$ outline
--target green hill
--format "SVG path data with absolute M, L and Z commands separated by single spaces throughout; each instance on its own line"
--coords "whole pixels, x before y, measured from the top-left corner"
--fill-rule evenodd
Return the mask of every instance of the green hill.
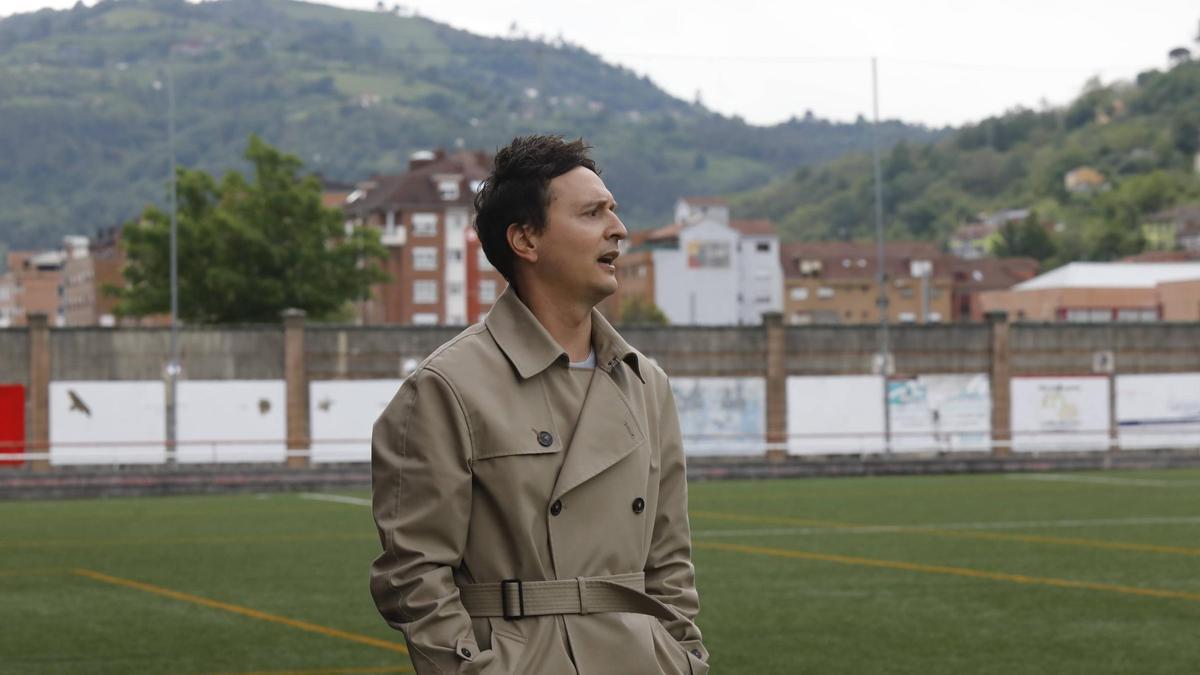
M 1134 82 L 1103 85 L 1093 79 L 1075 101 L 1065 108 L 1043 111 L 1020 109 L 960 129 L 930 144 L 898 143 L 883 156 L 885 222 L 891 237 L 945 241 L 959 223 L 969 222 L 981 212 L 1012 208 L 1033 208 L 1040 223 L 1062 223 L 1047 262 L 1054 264 L 1076 259 L 1104 260 L 1139 252 L 1145 243 L 1138 232 L 1146 216 L 1171 206 L 1200 199 L 1200 179 L 1193 166 L 1200 143 L 1200 62 L 1184 62 L 1165 72 L 1154 70 L 1141 73 Z M 733 206 L 747 217 L 770 217 L 778 223 L 786 239 L 856 238 L 873 236 L 873 174 L 870 154 L 854 153 L 820 167 L 804 167 L 766 187 L 743 192 L 733 199 Z M 1103 176 L 1104 183 L 1091 193 L 1067 191 L 1064 176 L 1078 167 L 1090 167 Z
M 870 146 L 867 124 L 835 124 L 808 116 L 772 127 L 754 127 L 669 96 L 649 81 L 572 45 L 529 40 L 483 38 L 418 17 L 340 9 L 286 0 L 232 0 L 191 4 L 179 0 L 106 0 L 93 6 L 12 16 L 0 21 L 0 239 L 14 247 L 53 246 L 63 233 L 87 233 L 132 218 L 146 202 L 164 203 L 167 166 L 165 66 L 171 52 L 177 95 L 178 162 L 212 172 L 245 168 L 240 158 L 250 132 L 302 158 L 309 169 L 343 181 L 403 170 L 410 152 L 437 146 L 495 148 L 517 134 L 537 131 L 585 136 L 594 143 L 607 180 L 627 210 L 631 228 L 663 224 L 678 194 L 736 192 Z M 944 132 L 892 122 L 883 127 L 884 142 L 932 140 Z

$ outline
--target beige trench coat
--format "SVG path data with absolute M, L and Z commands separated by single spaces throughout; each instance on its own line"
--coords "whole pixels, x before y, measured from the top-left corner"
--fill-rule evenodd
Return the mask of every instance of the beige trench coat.
M 407 379 L 373 428 L 373 510 L 383 549 L 371 569 L 371 592 L 384 619 L 405 635 L 416 673 L 569 675 L 639 674 L 699 675 L 708 671 L 707 654 L 694 619 L 699 609 L 691 555 L 684 458 L 675 404 L 664 372 L 628 345 L 600 314 L 593 310 L 593 343 L 599 368 L 592 380 L 570 447 L 561 447 L 540 375 L 565 354 L 510 288 L 500 297 L 487 318 L 440 347 Z M 527 582 L 630 573 L 645 573 L 645 593 L 674 609 L 677 618 L 664 621 L 645 614 L 618 612 L 540 616 L 515 619 L 469 617 L 460 598 L 459 585 L 517 578 Z

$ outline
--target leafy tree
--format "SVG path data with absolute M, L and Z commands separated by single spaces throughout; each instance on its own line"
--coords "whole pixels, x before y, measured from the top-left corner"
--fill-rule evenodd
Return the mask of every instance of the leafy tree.
M 657 305 L 639 296 L 632 296 L 622 302 L 620 308 L 620 324 L 631 324 L 668 325 L 669 321 L 666 316 Z
M 1043 262 L 1055 254 L 1056 246 L 1054 240 L 1039 220 L 1036 212 L 1031 212 L 1026 218 L 1020 221 L 1007 223 L 1001 229 L 999 239 L 995 242 L 992 252 L 999 257 L 1031 257 Z
M 322 206 L 320 185 L 313 176 L 300 176 L 301 160 L 281 153 L 257 137 L 251 135 L 245 157 L 255 167 L 252 183 L 237 172 L 228 172 L 219 183 L 202 170 L 178 169 L 178 273 L 180 318 L 196 322 L 275 322 L 285 308 L 300 308 L 316 319 L 336 316 L 346 302 L 363 296 L 371 284 L 387 279 L 376 263 L 387 256 L 375 231 L 361 227 L 346 235 L 339 211 Z M 170 310 L 169 283 L 169 215 L 151 205 L 122 231 L 127 254 L 126 287 L 120 293 L 119 314 L 138 316 Z

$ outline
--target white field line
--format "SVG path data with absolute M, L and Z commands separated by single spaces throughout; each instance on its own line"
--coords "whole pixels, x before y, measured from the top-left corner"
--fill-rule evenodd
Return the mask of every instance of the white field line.
M 371 500 L 340 495 L 319 493 L 300 493 L 300 498 L 304 499 L 354 505 L 359 506 L 371 506 Z
M 1148 487 L 1186 487 L 1193 486 L 1197 483 L 1190 481 L 1179 481 L 1156 479 L 1143 479 L 1097 476 L 1082 476 L 1063 474 L 1034 473 L 1032 474 L 1005 474 L 1006 478 L 1016 480 L 1044 481 L 1053 482 L 1080 483 L 1127 486 Z
M 911 524 L 907 525 L 847 527 L 809 527 L 703 530 L 692 531 L 693 537 L 779 536 L 825 534 L 883 534 L 925 529 L 956 530 L 998 530 L 1040 528 L 1068 528 L 1167 524 L 1182 525 L 1200 524 L 1200 516 L 1174 516 L 1154 517 L 1141 517 L 1105 519 L 1087 519 L 1034 521 Z
M 837 533 L 842 534 L 882 534 L 900 532 L 916 529 L 1001 530 L 1035 528 L 1066 528 L 1174 524 L 1200 524 L 1200 516 L 1149 516 L 1139 517 L 1099 519 L 1061 519 L 1057 520 L 937 523 L 896 525 L 829 527 L 795 527 L 713 530 L 693 530 L 693 536 L 702 537 L 706 536 L 717 537 L 794 535 Z M 300 493 L 300 497 L 304 499 L 362 506 L 371 506 L 371 500 L 340 495 L 320 493 Z

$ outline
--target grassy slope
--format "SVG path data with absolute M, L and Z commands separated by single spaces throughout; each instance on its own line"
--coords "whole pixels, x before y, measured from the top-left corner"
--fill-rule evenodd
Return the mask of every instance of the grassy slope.
M 648 81 L 574 46 L 480 37 L 420 18 L 342 9 L 285 0 L 241 0 L 190 5 L 168 1 L 118 0 L 76 10 L 13 16 L 0 21 L 0 145 L 9 159 L 0 169 L 0 239 L 16 246 L 53 245 L 60 234 L 86 232 L 131 218 L 146 201 L 163 202 L 166 155 L 165 93 L 152 84 L 161 79 L 169 45 L 190 41 L 189 50 L 175 54 L 180 163 L 214 172 L 244 168 L 239 159 L 251 132 L 300 157 L 313 169 L 337 179 L 363 179 L 374 173 L 403 171 L 409 152 L 436 146 L 495 148 L 519 133 L 552 132 L 589 137 L 634 226 L 661 225 L 678 194 L 721 193 L 763 184 L 777 174 L 867 147 L 867 127 L 814 120 L 765 128 L 752 127 L 673 98 Z M 934 138 L 932 130 L 893 123 L 883 129 L 884 140 Z M 362 93 L 380 96 L 369 108 L 358 104 Z M 536 102 L 525 95 L 530 87 L 542 90 Z

